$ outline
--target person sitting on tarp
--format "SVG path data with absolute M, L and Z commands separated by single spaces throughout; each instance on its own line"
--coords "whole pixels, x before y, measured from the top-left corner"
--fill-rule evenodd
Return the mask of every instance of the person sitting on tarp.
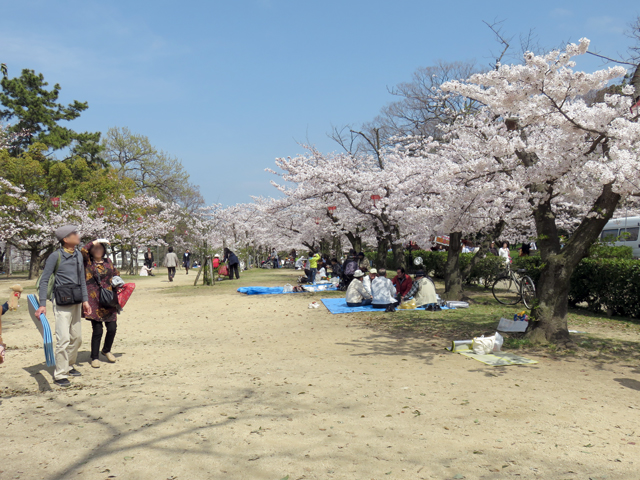
M 402 297 L 402 301 L 409 300 L 412 296 L 414 299 L 418 308 L 426 305 L 437 303 L 437 296 L 434 282 L 428 277 L 427 277 L 423 271 L 420 271 L 415 274 L 415 279 L 410 290 Z
M 391 281 L 386 276 L 386 269 L 380 268 L 378 271 L 377 278 L 373 280 L 371 285 L 373 298 L 372 305 L 375 308 L 384 308 L 388 311 L 395 311 L 395 305 L 397 302 L 396 297 L 396 289 Z
M 371 286 L 372 282 L 377 276 L 377 269 L 373 268 L 371 268 L 368 273 L 364 275 L 363 281 L 363 285 L 369 294 L 372 294 Z
M 372 301 L 372 297 L 370 293 L 367 292 L 363 285 L 362 280 L 364 273 L 360 270 L 356 270 L 353 276 L 354 278 L 347 289 L 346 294 L 347 307 L 358 307 L 370 305 Z
M 412 286 L 413 282 L 410 276 L 406 274 L 406 272 L 404 268 L 397 269 L 397 275 L 391 280 L 396 289 L 397 293 L 397 300 L 400 301 L 403 297 L 407 295 Z

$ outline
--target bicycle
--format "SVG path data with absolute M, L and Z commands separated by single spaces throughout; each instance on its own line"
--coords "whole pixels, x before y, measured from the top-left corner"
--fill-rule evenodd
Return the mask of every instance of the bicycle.
M 533 281 L 526 273 L 526 269 L 519 269 L 515 272 L 508 268 L 507 273 L 498 277 L 494 283 L 492 289 L 493 296 L 500 304 L 507 305 L 515 305 L 521 301 L 523 302 L 526 308 L 531 309 L 534 303 L 535 297 L 535 286 Z

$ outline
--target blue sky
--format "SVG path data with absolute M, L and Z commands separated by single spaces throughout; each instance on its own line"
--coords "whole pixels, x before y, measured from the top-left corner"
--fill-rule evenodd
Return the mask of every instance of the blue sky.
M 534 29 L 542 45 L 555 46 L 587 36 L 596 51 L 613 55 L 626 52 L 629 42 L 623 33 L 640 10 L 637 0 L 563 2 L 540 0 L 536 2 L 502 1 L 452 1 L 448 2 L 357 0 L 311 2 L 300 0 L 168 1 L 22 0 L 2 3 L 0 21 L 0 61 L 8 64 L 10 76 L 17 76 L 24 67 L 43 73 L 50 84 L 60 83 L 63 101 L 87 101 L 90 109 L 70 125 L 78 131 L 104 131 L 113 126 L 127 126 L 134 132 L 147 135 L 156 147 L 180 158 L 209 203 L 233 204 L 250 201 L 250 195 L 276 195 L 264 168 L 273 166 L 275 158 L 303 152 L 298 143 L 308 140 L 324 151 L 338 148 L 326 135 L 333 125 L 360 124 L 372 119 L 391 98 L 387 88 L 409 79 L 416 68 L 438 61 L 472 60 L 489 65 L 498 46 L 483 21 L 504 20 L 505 32 L 515 35 Z M 592 57 L 580 61 L 579 67 L 592 71 L 603 64 Z

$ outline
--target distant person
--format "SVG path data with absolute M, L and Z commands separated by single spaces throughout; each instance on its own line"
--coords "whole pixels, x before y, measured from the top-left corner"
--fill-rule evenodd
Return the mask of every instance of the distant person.
M 327 276 L 327 274 L 325 264 L 324 262 L 318 262 L 318 267 L 317 276 L 321 279 L 326 278 Z
M 499 249 L 498 253 L 499 257 L 503 258 L 504 261 L 508 266 L 511 262 L 510 251 L 508 247 L 508 243 L 504 241 L 502 248 Z
M 336 258 L 332 258 L 331 261 L 332 276 L 340 278 L 342 275 L 342 268 L 341 266 Z
M 100 304 L 100 289 L 114 291 L 111 283 L 114 276 L 119 276 L 119 272 L 107 256 L 108 239 L 99 239 L 85 245 L 81 250 L 83 258 L 90 311 L 83 316 L 91 321 L 93 333 L 91 340 L 91 367 L 96 368 L 101 367 L 99 357 L 100 353 L 107 358 L 108 362 L 115 363 L 116 359 L 111 350 L 115 338 L 117 327 L 118 307 L 106 307 Z M 106 328 L 106 333 L 102 351 L 100 347 L 104 328 Z
M 273 266 L 274 269 L 278 269 L 280 266 L 279 258 L 277 250 L 274 249 L 272 252 L 272 256 Z
M 173 282 L 178 264 L 179 261 L 177 256 L 174 252 L 173 247 L 170 246 L 164 260 L 164 263 L 168 270 L 168 278 L 170 282 Z
M 372 291 L 372 307 L 381 309 L 384 308 L 388 311 L 395 311 L 395 305 L 397 302 L 396 297 L 396 290 L 392 282 L 386 276 L 387 274 L 386 269 L 382 268 L 378 270 L 377 278 L 373 280 L 371 285 Z
M 358 268 L 364 273 L 368 272 L 370 268 L 371 267 L 370 262 L 366 257 L 363 251 L 358 254 Z
M 411 289 L 402 297 L 402 301 L 405 301 L 413 297 L 418 308 L 426 305 L 437 303 L 437 296 L 434 282 L 424 274 L 423 270 L 416 273 Z
M 343 287 L 346 288 L 353 279 L 353 275 L 358 268 L 358 257 L 354 249 L 350 249 L 349 254 L 343 263 L 342 267 L 343 283 Z
M 406 274 L 405 268 L 399 268 L 397 271 L 397 275 L 391 280 L 397 292 L 397 298 L 399 302 L 410 290 L 412 286 L 413 282 L 410 276 Z
M 372 291 L 371 286 L 372 282 L 377 276 L 377 271 L 375 268 L 371 268 L 368 273 L 368 274 L 363 277 L 363 281 L 362 282 L 365 289 L 370 294 L 372 294 Z
M 315 284 L 316 280 L 316 277 L 318 269 L 318 262 L 320 259 L 320 255 L 317 253 L 313 254 L 310 251 L 309 256 L 309 263 L 310 277 L 309 279 L 311 284 Z
M 489 249 L 489 252 L 495 256 L 498 256 L 498 250 L 496 247 L 495 242 L 491 242 Z
M 529 243 L 523 243 L 519 251 L 519 256 L 522 257 L 526 257 L 530 256 L 531 247 Z
M 188 249 L 184 252 L 182 260 L 183 262 L 183 266 L 185 269 L 188 276 L 188 272 L 191 265 L 191 253 L 189 249 Z
M 140 270 L 140 276 L 154 276 L 153 272 L 153 268 L 149 268 L 146 264 L 142 266 Z
M 220 258 L 219 254 L 215 254 L 213 259 L 212 260 L 212 266 L 214 269 L 218 269 L 220 265 Z
M 346 292 L 346 301 L 348 307 L 358 307 L 370 305 L 372 301 L 372 295 L 363 287 L 362 280 L 364 274 L 361 270 L 357 270 L 354 274 L 354 279 L 349 286 Z
M 224 250 L 224 255 L 223 262 L 227 262 L 228 266 L 229 274 L 229 279 L 232 280 L 235 274 L 236 279 L 239 279 L 239 260 L 235 253 L 233 253 L 230 249 L 226 248 Z
M 60 243 L 61 248 L 53 252 L 46 261 L 39 286 L 39 296 L 40 306 L 36 313 L 36 317 L 46 313 L 46 305 L 49 281 L 54 281 L 53 294 L 53 310 L 55 321 L 56 338 L 54 383 L 62 387 L 70 386 L 69 376 L 81 376 L 80 372 L 73 367 L 76 363 L 78 350 L 82 342 L 81 327 L 82 314 L 91 314 L 91 309 L 89 304 L 82 255 L 76 248 L 80 243 L 80 237 L 77 232 L 77 226 L 67 225 L 57 229 L 55 233 L 57 239 Z
M 152 252 L 150 247 L 148 247 L 146 252 L 144 254 L 144 264 L 148 269 L 152 269 L 154 266 L 154 257 L 153 252 Z

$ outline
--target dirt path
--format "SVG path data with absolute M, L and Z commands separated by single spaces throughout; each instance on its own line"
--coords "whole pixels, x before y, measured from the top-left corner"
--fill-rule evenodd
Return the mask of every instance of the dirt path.
M 577 360 L 541 358 L 536 366 L 494 368 L 443 350 L 444 339 L 405 339 L 363 327 L 357 315 L 330 315 L 324 308 L 308 310 L 309 294 L 243 297 L 232 290 L 237 286 L 252 284 L 250 274 L 234 285 L 221 284 L 209 290 L 187 287 L 194 277 L 179 274 L 175 288 L 159 277 L 142 281 L 119 322 L 115 348 L 119 361 L 94 370 L 87 365 L 91 328 L 84 324 L 80 371 L 84 374 L 69 391 L 53 387 L 36 332 L 24 309 L 5 316 L 5 342 L 11 346 L 6 363 L 0 367 L 2 444 L 0 451 L 0 479 L 14 479 L 261 479 L 471 479 L 630 479 L 640 477 L 640 368 L 636 365 L 598 365 Z M 286 284 L 292 272 L 271 272 L 274 284 Z

